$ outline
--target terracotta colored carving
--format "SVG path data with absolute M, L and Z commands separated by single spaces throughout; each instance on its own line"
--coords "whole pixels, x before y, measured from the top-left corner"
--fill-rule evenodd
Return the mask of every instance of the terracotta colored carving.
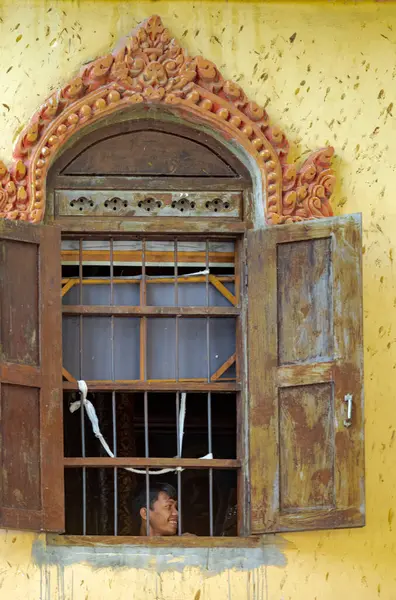
M 333 149 L 329 147 L 312 154 L 298 171 L 293 164 L 287 164 L 288 148 L 287 139 L 277 126 L 271 126 L 266 110 L 248 99 L 242 89 L 235 83 L 224 79 L 213 63 L 201 57 L 190 57 L 170 35 L 158 16 L 154 16 L 141 24 L 115 51 L 84 66 L 78 76 L 51 96 L 37 112 L 19 138 L 13 153 L 14 163 L 10 171 L 0 162 L 0 217 L 40 222 L 44 218 L 46 174 L 57 152 L 73 134 L 90 124 L 116 111 L 139 104 L 160 104 L 185 117 L 208 125 L 227 139 L 236 140 L 255 161 L 262 175 L 266 219 L 268 223 L 274 224 L 331 216 L 330 199 L 334 184 L 334 173 L 330 166 Z

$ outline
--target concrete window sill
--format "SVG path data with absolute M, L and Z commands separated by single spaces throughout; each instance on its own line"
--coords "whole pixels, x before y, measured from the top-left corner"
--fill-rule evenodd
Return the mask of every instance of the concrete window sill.
M 280 546 L 284 547 L 286 543 L 284 538 L 275 534 L 269 534 L 261 536 L 239 537 L 226 537 L 178 536 L 160 537 L 116 536 L 87 536 L 47 534 L 47 544 L 58 546 L 83 546 L 88 547 L 97 546 L 118 546 L 120 545 L 159 548 L 157 547 L 180 548 L 261 548 L 267 546 Z

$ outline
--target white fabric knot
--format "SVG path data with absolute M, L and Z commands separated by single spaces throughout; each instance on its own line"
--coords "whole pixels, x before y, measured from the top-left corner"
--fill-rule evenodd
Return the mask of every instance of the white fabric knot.
M 87 398 L 88 388 L 84 379 L 77 382 L 81 396 L 81 400 L 71 403 L 69 407 L 70 412 L 72 413 L 80 409 L 83 404 L 91 424 L 94 435 L 98 438 L 106 452 L 112 458 L 116 457 L 108 445 L 101 432 L 97 415 L 93 404 Z M 184 426 L 186 411 L 186 393 L 181 393 L 181 400 L 179 414 L 179 436 L 178 443 L 180 458 L 182 453 L 182 448 L 184 433 Z M 142 469 L 137 469 L 130 467 L 121 467 L 126 470 L 138 474 L 160 475 L 175 472 L 181 472 L 184 470 L 181 466 L 174 468 L 166 468 L 153 471 Z M 199 458 L 203 459 L 213 459 L 213 454 L 211 453 Z

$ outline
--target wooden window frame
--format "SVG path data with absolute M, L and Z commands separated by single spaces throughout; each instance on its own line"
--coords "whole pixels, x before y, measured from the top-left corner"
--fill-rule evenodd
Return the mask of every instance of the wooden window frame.
M 245 236 L 236 236 L 232 228 L 231 235 L 224 235 L 224 229 L 205 237 L 206 241 L 233 240 L 235 244 L 235 294 L 228 298 L 232 306 L 223 309 L 219 307 L 172 307 L 166 308 L 146 305 L 134 307 L 113 306 L 63 305 L 61 314 L 72 315 L 127 315 L 143 317 L 152 316 L 192 316 L 197 317 L 236 316 L 236 352 L 220 367 L 225 369 L 229 367 L 235 354 L 241 356 L 237 363 L 237 374 L 235 382 L 217 381 L 211 378 L 211 382 L 179 381 L 171 382 L 143 380 L 126 382 L 88 382 L 90 391 L 135 391 L 149 392 L 180 391 L 181 386 L 185 392 L 236 392 L 237 424 L 236 459 L 217 459 L 121 458 L 93 457 L 81 458 L 63 458 L 63 468 L 78 467 L 100 467 L 169 468 L 179 466 L 186 468 L 198 468 L 208 470 L 212 468 L 229 468 L 237 470 L 238 511 L 237 516 L 239 536 L 235 537 L 204 536 L 194 537 L 194 542 L 182 536 L 175 536 L 171 539 L 129 536 L 120 536 L 60 535 L 48 534 L 50 543 L 62 544 L 61 539 L 67 540 L 69 544 L 90 545 L 94 540 L 97 544 L 124 543 L 143 545 L 185 547 L 205 547 L 213 545 L 211 541 L 215 540 L 215 545 L 222 547 L 256 547 L 256 541 L 249 534 L 250 513 L 249 508 L 248 468 L 249 464 L 247 430 L 248 432 L 247 377 L 245 360 L 246 336 L 246 304 L 243 300 L 246 295 L 246 251 Z M 79 222 L 79 232 L 63 231 L 62 239 L 82 239 L 88 234 L 92 234 L 92 228 L 84 228 L 87 223 L 83 217 Z M 62 385 L 63 391 L 78 389 L 76 381 L 62 366 L 62 373 L 65 380 Z M 183 230 L 184 237 L 193 240 L 202 241 L 204 237 L 201 233 L 194 233 L 194 225 L 186 224 Z M 174 240 L 175 236 L 165 235 L 160 229 L 157 218 L 158 234 L 140 235 L 136 238 Z M 216 287 L 224 287 L 214 276 L 209 275 L 208 280 Z M 97 239 L 114 235 L 111 230 L 96 235 Z M 126 233 L 117 236 L 118 239 L 126 239 L 131 236 Z M 70 282 L 65 281 L 66 292 Z M 214 374 L 220 375 L 219 370 Z
M 267 532 L 255 532 L 250 536 L 250 519 L 253 518 L 249 511 L 251 507 L 254 511 L 255 506 L 251 506 L 251 499 L 255 503 L 254 497 L 250 498 L 250 477 L 248 467 L 250 467 L 250 462 L 255 459 L 252 455 L 252 445 L 248 451 L 247 430 L 251 424 L 252 415 L 251 410 L 255 411 L 255 401 L 248 407 L 246 400 L 247 389 L 246 382 L 247 372 L 245 372 L 243 378 L 244 385 L 241 386 L 244 391 L 245 397 L 243 408 L 246 414 L 243 423 L 244 433 L 243 437 L 244 450 L 241 454 L 245 463 L 242 478 L 244 481 L 240 488 L 244 491 L 249 508 L 244 514 L 244 520 L 242 532 L 246 534 L 236 539 L 217 540 L 217 538 L 208 538 L 191 541 L 179 538 L 172 538 L 172 540 L 166 540 L 146 538 L 140 538 L 136 540 L 132 537 L 119 540 L 115 537 L 105 539 L 101 536 L 88 537 L 85 541 L 81 536 L 60 536 L 58 540 L 57 536 L 50 535 L 48 539 L 52 542 L 56 539 L 61 543 L 82 544 L 86 543 L 91 544 L 93 539 L 98 544 L 102 543 L 106 544 L 111 543 L 133 543 L 146 545 L 184 547 L 204 547 L 216 545 L 223 546 L 233 546 L 237 547 L 244 546 L 248 547 L 255 544 L 255 536 L 264 534 L 267 535 Z M 352 274 L 360 263 L 359 253 L 359 246 L 356 246 L 356 229 L 353 227 L 348 229 L 348 222 L 354 223 L 354 217 L 346 217 L 342 219 L 330 219 L 327 221 L 318 222 L 310 224 L 302 224 L 298 226 L 292 225 L 280 228 L 266 230 L 267 241 L 274 237 L 284 243 L 303 238 L 305 232 L 311 232 L 311 239 L 322 238 L 336 234 L 338 228 L 343 221 L 346 225 L 345 236 L 345 242 L 342 238 L 338 238 L 341 243 L 340 248 L 344 247 L 345 260 L 349 260 L 347 261 Z M 364 517 L 362 518 L 362 513 L 353 515 L 350 513 L 352 519 L 344 523 L 342 520 L 342 512 L 340 512 L 341 520 L 337 523 L 332 517 L 325 514 L 320 515 L 320 523 L 316 520 L 306 521 L 306 528 L 316 528 L 318 527 L 331 528 L 339 526 L 360 526 L 364 524 Z M 280 367 L 279 372 L 277 376 L 279 384 L 287 384 L 300 385 L 307 381 L 304 376 L 307 369 L 286 365 Z M 313 369 L 314 381 L 329 381 L 334 374 L 338 372 L 343 373 L 338 368 L 334 370 L 334 365 L 330 365 L 325 361 Z M 239 256 L 242 265 L 241 270 L 242 275 L 241 282 L 245 287 L 247 274 L 245 270 L 246 261 L 244 252 L 246 243 L 245 237 L 241 237 L 238 243 L 243 250 Z M 246 364 L 247 360 L 246 346 L 247 342 L 246 338 L 243 334 L 237 342 L 243 348 L 242 353 Z M 360 318 L 359 314 L 359 295 L 358 293 L 351 306 L 356 306 L 351 315 L 355 314 L 358 323 Z M 242 292 L 242 308 L 246 319 L 247 303 L 247 294 Z M 251 295 L 252 283 L 251 273 L 249 271 L 249 279 L 247 289 Z M 256 294 L 260 294 L 260 281 L 265 281 L 261 279 L 255 283 Z M 359 409 L 359 423 L 361 423 L 362 417 L 362 413 Z M 273 531 L 279 531 L 279 526 L 275 524 Z M 298 371 L 299 376 L 296 380 L 293 373 Z M 287 520 L 283 519 L 285 527 L 281 527 L 286 530 Z M 252 348 L 250 339 L 249 354 L 251 354 Z M 354 254 L 349 250 L 354 246 Z M 336 273 L 341 271 L 338 265 Z M 65 387 L 72 387 L 68 382 Z M 357 268 L 357 278 L 359 275 L 359 269 Z M 65 538 L 64 542 L 60 542 L 61 538 Z M 249 235 L 249 230 L 247 230 L 245 235 Z M 271 277 L 265 282 L 272 281 Z M 358 260 L 359 264 L 356 265 L 355 260 Z M 312 383 L 312 376 L 308 382 Z M 264 252 L 266 247 L 264 243 L 263 250 Z M 264 271 L 261 276 L 265 278 Z M 356 288 L 360 287 L 359 281 Z M 274 247 L 270 251 L 274 253 Z M 249 327 L 253 324 L 249 321 Z M 248 266 L 250 269 L 251 265 L 249 262 Z M 342 385 L 345 386 L 346 379 Z M 255 493 L 257 498 L 257 487 Z M 86 227 L 82 229 L 86 232 Z M 218 238 L 219 235 L 213 237 Z M 339 282 L 339 275 L 337 279 Z M 251 396 L 251 389 L 249 393 Z

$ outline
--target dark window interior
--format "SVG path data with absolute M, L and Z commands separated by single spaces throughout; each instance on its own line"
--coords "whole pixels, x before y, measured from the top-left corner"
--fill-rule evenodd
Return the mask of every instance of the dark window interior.
M 144 477 L 119 468 L 115 474 L 112 468 L 86 468 L 87 501 L 87 535 L 114 535 L 115 487 L 117 487 L 117 530 L 119 535 L 138 535 L 140 520 L 131 510 L 133 497 L 144 481 Z M 144 393 L 116 393 L 115 398 L 115 411 L 113 412 L 112 394 L 95 392 L 90 397 L 96 409 L 102 432 L 110 447 L 114 449 L 114 432 L 116 436 L 116 452 L 118 457 L 145 456 Z M 182 514 L 182 530 L 198 535 L 209 535 L 209 469 L 185 469 L 180 476 L 180 490 Z M 148 393 L 148 432 L 150 457 L 172 457 L 177 455 L 176 398 L 174 393 Z M 211 393 L 211 406 L 212 450 L 216 458 L 236 458 L 236 394 Z M 214 535 L 237 535 L 236 519 L 237 471 L 216 469 L 213 472 L 213 501 Z M 208 451 L 208 394 L 191 393 L 187 395 L 183 458 L 204 456 Z M 79 534 L 82 529 L 82 469 L 66 469 L 66 533 Z M 68 409 L 70 403 L 77 399 L 78 394 L 69 391 L 64 397 L 65 457 L 81 456 L 81 423 L 79 415 L 70 413 Z M 107 456 L 94 435 L 89 420 L 85 414 L 86 456 Z M 161 476 L 152 476 L 153 480 L 170 483 L 178 490 L 177 474 L 172 473 Z M 114 429 L 113 413 L 118 424 Z
M 109 456 L 92 430 L 91 423 L 85 411 L 69 412 L 70 405 L 79 399 L 79 392 L 70 389 L 64 391 L 64 424 L 65 458 L 81 460 L 77 466 L 70 464 L 65 468 L 66 530 L 68 534 L 99 535 L 138 535 L 141 517 L 133 512 L 133 498 L 147 481 L 171 483 L 177 491 L 179 515 L 179 533 L 188 532 L 197 535 L 237 535 L 238 476 L 237 427 L 238 402 L 236 340 L 239 301 L 236 294 L 235 245 L 234 240 L 147 240 L 123 238 L 72 238 L 64 240 L 62 247 L 63 349 L 64 378 L 72 385 L 79 378 L 89 382 L 89 399 L 95 408 L 101 433 L 116 458 L 152 459 L 150 467 L 132 466 L 144 472 L 132 472 L 123 467 L 84 464 L 84 459 Z M 160 475 L 155 474 L 164 465 L 155 465 L 155 459 L 197 459 L 197 464 Z M 186 382 L 192 387 L 187 393 L 182 450 L 178 455 L 179 413 Z M 218 462 L 213 468 L 208 461 L 202 468 L 199 459 L 209 454 Z M 171 314 L 174 308 L 193 309 L 194 314 Z

